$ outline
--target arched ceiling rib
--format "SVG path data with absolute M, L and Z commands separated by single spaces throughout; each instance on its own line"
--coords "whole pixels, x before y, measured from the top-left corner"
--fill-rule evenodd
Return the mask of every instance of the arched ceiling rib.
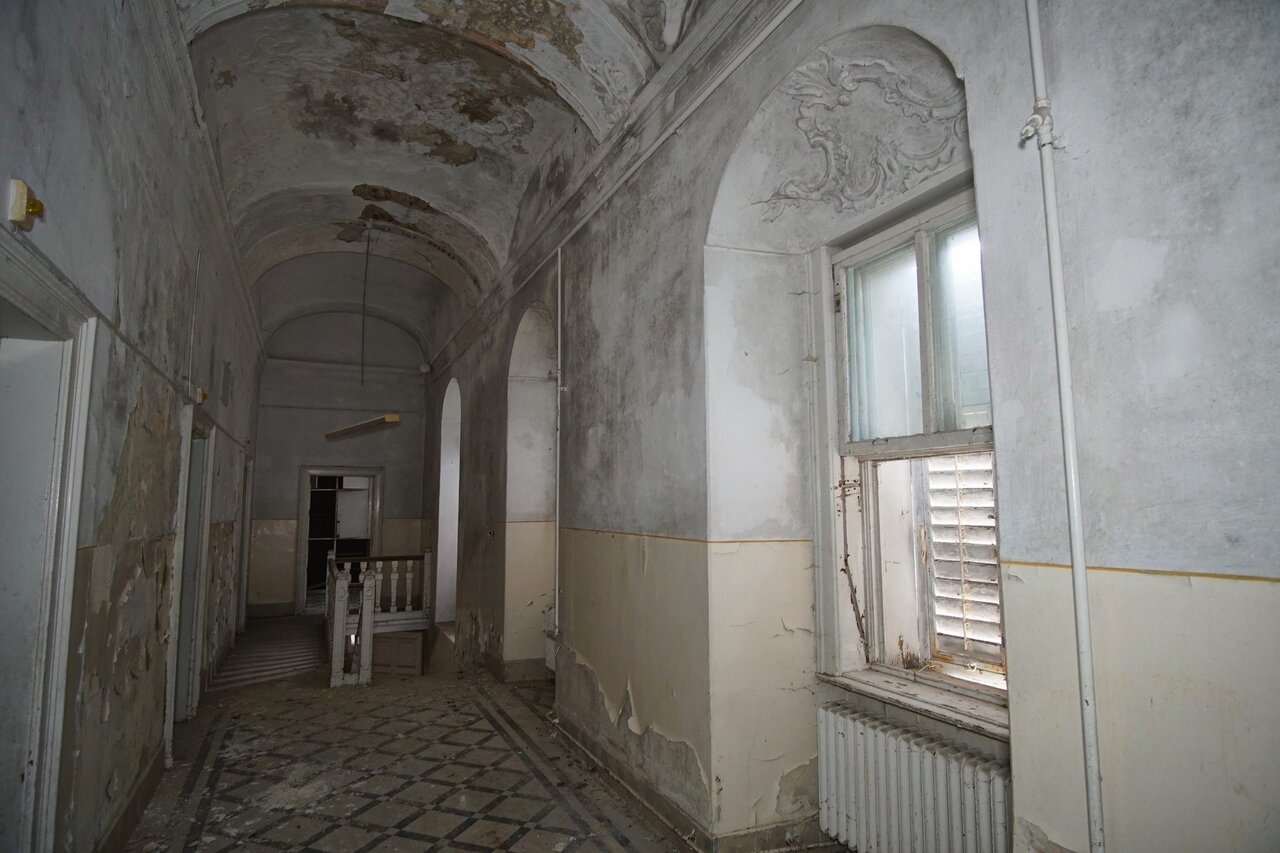
M 246 273 L 252 282 L 269 269 L 290 258 L 318 252 L 364 252 L 366 222 L 372 230 L 371 254 L 411 264 L 443 282 L 467 305 L 474 305 L 479 299 L 482 284 L 491 280 L 499 268 L 483 237 L 468 225 L 447 215 L 415 196 L 378 185 L 358 184 L 352 187 L 317 188 L 286 190 L 261 199 L 241 215 L 236 234 L 244 259 Z
M 260 322 L 266 338 L 291 321 L 314 313 L 335 312 L 364 313 L 392 323 L 409 332 L 426 355 L 431 353 L 431 340 L 442 334 L 442 317 L 456 311 L 452 294 L 442 282 L 407 264 L 381 257 L 371 257 L 367 288 L 364 282 L 364 257 L 353 254 L 313 254 L 292 258 L 266 271 L 259 279 L 256 290 Z
M 425 364 L 429 356 L 427 346 L 420 331 L 412 327 L 411 323 L 391 311 L 376 307 L 362 306 L 358 303 L 334 302 L 323 302 L 298 307 L 293 311 L 273 320 L 269 326 L 264 327 L 264 337 L 266 341 L 268 354 L 273 355 L 272 340 L 276 335 L 292 325 L 300 321 L 325 315 L 344 315 L 356 317 L 364 316 L 387 324 L 394 327 L 405 334 L 419 350 L 421 357 L 419 364 Z

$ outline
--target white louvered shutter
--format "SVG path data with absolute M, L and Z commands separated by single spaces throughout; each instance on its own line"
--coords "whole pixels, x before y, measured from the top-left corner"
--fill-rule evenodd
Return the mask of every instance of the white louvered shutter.
M 932 585 L 933 624 L 937 652 L 989 663 L 1004 664 L 1000 597 L 993 455 L 990 451 L 927 458 L 924 467 L 928 520 L 926 527 L 927 559 Z

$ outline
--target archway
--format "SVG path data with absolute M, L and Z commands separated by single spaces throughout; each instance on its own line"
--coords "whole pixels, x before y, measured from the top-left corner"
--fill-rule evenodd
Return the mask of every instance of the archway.
M 503 665 L 504 677 L 523 678 L 543 676 L 545 668 L 554 668 L 554 647 L 545 634 L 552 623 L 555 603 L 557 433 L 556 428 L 557 360 L 555 327 L 548 309 L 536 303 L 527 310 L 518 326 L 512 349 L 508 377 L 507 479 L 504 599 Z
M 459 529 L 461 417 L 462 413 L 460 388 L 456 379 L 452 379 L 446 391 L 442 408 L 440 432 L 440 454 L 436 559 L 435 619 L 448 633 L 449 625 L 456 620 L 457 578 L 459 559 Z

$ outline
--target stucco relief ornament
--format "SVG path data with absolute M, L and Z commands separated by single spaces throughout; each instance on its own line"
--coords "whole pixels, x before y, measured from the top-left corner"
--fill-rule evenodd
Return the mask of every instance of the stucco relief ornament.
M 967 129 L 964 93 L 957 80 L 943 96 L 925 94 L 922 84 L 884 60 L 841 60 L 824 51 L 819 58 L 798 68 L 780 90 L 798 103 L 795 126 L 824 160 L 822 172 L 814 179 L 792 178 L 782 181 L 768 199 L 757 203 L 766 205 L 765 221 L 773 222 L 787 210 L 808 203 L 832 204 L 838 212 L 861 212 L 919 183 L 926 176 L 967 155 Z

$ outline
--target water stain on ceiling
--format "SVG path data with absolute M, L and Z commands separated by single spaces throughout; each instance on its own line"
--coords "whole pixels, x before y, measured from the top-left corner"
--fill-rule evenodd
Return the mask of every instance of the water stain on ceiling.
M 528 222 L 517 227 L 523 208 L 543 216 L 546 207 L 528 205 L 530 187 L 543 188 L 550 158 L 557 173 L 571 169 L 564 152 L 590 150 L 566 139 L 600 140 L 621 118 L 631 100 L 672 49 L 691 10 L 684 0 L 175 0 L 188 38 L 203 107 L 248 276 L 255 280 L 276 265 L 305 254 L 358 251 L 366 239 L 371 252 L 423 270 L 464 305 L 475 305 L 510 257 L 514 235 L 529 233 Z

